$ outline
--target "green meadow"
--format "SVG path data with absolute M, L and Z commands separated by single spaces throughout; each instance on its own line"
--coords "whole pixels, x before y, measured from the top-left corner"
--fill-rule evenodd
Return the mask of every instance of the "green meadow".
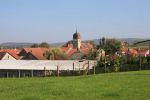
M 148 71 L 136 71 L 130 72 L 112 73 L 93 75 L 86 76 L 62 77 L 46 77 L 22 78 L 0 78 L 0 100 L 150 100 L 150 71 L 146 70 Z

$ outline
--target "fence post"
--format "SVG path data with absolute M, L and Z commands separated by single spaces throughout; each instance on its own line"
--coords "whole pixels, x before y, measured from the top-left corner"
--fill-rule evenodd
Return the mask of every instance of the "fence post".
M 80 74 L 80 62 L 79 64 L 79 76 Z
M 9 77 L 9 73 L 7 71 L 6 75 L 7 73 L 7 79 Z
M 88 63 L 88 73 L 90 76 L 90 64 L 89 66 L 90 62 L 89 60 Z
M 33 77 L 33 68 L 31 71 L 31 77 Z
M 20 79 L 20 70 L 18 70 L 18 76 Z
M 74 65 L 74 61 L 73 64 L 73 76 L 74 74 L 74 68 L 75 70 Z
M 59 77 L 59 66 L 57 64 L 57 77 Z
M 46 77 L 46 67 L 44 67 L 44 77 Z
M 94 60 L 94 74 L 95 76 L 95 71 L 96 63 Z

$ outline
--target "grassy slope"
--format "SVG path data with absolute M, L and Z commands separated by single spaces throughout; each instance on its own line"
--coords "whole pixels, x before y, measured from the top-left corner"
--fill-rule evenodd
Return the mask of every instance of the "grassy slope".
M 57 77 L 43 78 L 16 78 L 0 79 L 0 100 L 83 100 L 81 99 L 88 100 L 104 100 L 102 99 L 109 100 L 149 100 L 150 98 L 150 71 L 141 71 L 139 72 L 131 72 L 119 73 L 103 74 L 92 76 L 88 76 L 68 77 L 63 77 L 55 78 Z

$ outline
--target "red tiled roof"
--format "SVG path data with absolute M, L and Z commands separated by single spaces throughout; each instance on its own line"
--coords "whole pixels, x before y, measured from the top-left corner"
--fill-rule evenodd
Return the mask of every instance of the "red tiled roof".
M 67 52 L 68 56 L 71 56 L 79 50 L 72 48 L 71 50 Z
M 138 50 L 138 52 L 139 55 L 148 56 L 149 54 L 149 50 L 147 49 L 142 49 Z
M 71 57 L 74 53 L 79 52 L 85 54 L 87 54 L 93 47 L 94 46 L 89 43 L 82 43 L 80 49 L 74 48 L 73 47 L 72 42 L 68 41 L 70 42 L 65 43 L 67 44 L 62 47 L 61 48 L 62 51 L 66 52 L 69 57 Z
M 124 47 L 122 48 L 121 49 L 122 53 L 128 54 L 131 55 L 137 55 L 138 53 L 136 49 L 131 49 Z
M 44 55 L 45 51 L 50 49 L 44 48 L 24 48 L 24 49 L 26 52 L 27 53 L 30 55 L 30 54 L 36 58 L 38 60 L 46 60 L 45 56 Z
M 88 54 L 90 50 L 91 49 L 80 49 L 80 52 L 84 54 Z
M 79 51 L 80 52 L 84 54 L 87 54 L 92 48 L 92 46 L 91 45 L 87 43 L 87 46 L 86 43 L 84 43 L 80 46 L 82 47 L 78 50 L 77 48 L 67 47 L 62 47 L 61 49 L 69 55 L 67 56 L 71 56 L 75 53 Z
M 149 54 L 149 49 L 148 48 L 144 48 L 138 49 L 139 48 L 130 49 L 123 47 L 125 48 L 121 48 L 122 53 L 128 54 L 131 55 L 139 55 L 148 56 Z
M 129 52 L 129 54 L 133 55 L 137 55 L 138 53 L 136 49 L 130 49 Z
M 19 51 L 18 49 L 3 49 L 5 50 L 0 50 L 0 52 L 7 52 L 8 53 L 13 57 L 18 60 L 20 59 L 19 55 L 18 57 Z
M 3 58 L 6 53 L 7 52 L 0 52 L 0 60 Z

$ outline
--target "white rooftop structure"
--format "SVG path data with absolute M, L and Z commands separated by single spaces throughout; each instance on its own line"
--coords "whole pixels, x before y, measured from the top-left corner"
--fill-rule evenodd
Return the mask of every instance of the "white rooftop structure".
M 75 60 L 0 60 L 0 71 L 1 69 L 16 70 L 57 70 L 57 66 L 59 66 L 59 70 L 73 70 L 73 62 L 74 64 L 74 70 L 83 70 L 87 69 L 88 65 L 88 61 L 89 61 L 89 69 L 93 69 L 92 68 L 94 65 L 96 61 L 95 60 L 87 60 L 83 61 Z

